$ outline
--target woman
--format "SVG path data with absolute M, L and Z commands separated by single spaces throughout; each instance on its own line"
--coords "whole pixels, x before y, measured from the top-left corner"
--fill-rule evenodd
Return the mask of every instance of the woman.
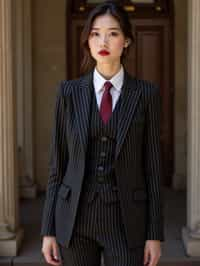
M 133 41 L 131 26 L 125 11 L 114 2 L 109 1 L 98 5 L 93 9 L 89 16 L 82 33 L 82 43 L 84 50 L 84 56 L 83 65 L 84 69 L 90 67 L 90 72 L 75 80 L 62 81 L 58 89 L 55 113 L 55 120 L 50 165 L 50 172 L 43 215 L 41 235 L 43 236 L 42 252 L 47 262 L 53 265 L 68 265 L 73 266 L 100 265 L 102 253 L 105 266 L 137 266 L 145 264 L 151 266 L 157 265 L 161 252 L 160 242 L 164 240 L 163 231 L 163 221 L 160 182 L 161 178 L 159 120 L 159 89 L 149 82 L 131 77 L 124 68 L 122 61 L 127 54 L 127 50 Z

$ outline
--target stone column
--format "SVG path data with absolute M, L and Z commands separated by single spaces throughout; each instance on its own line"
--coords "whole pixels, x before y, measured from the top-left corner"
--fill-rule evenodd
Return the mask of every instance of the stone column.
M 14 58 L 15 56 L 15 64 L 14 68 L 16 69 L 15 73 L 16 79 L 15 85 L 15 89 L 17 92 L 17 135 L 18 157 L 18 174 L 20 178 L 20 196 L 24 198 L 35 198 L 37 190 L 34 178 L 33 163 L 33 132 L 32 91 L 32 40 L 31 17 L 31 0 L 18 0 L 13 2 L 13 22 L 14 20 L 13 26 L 14 30 L 13 34 L 15 50 Z
M 14 103 L 15 97 L 13 87 L 13 74 L 12 39 L 12 6 L 11 4 L 12 0 L 1 0 L 0 3 L 0 256 L 15 256 L 22 238 L 23 232 L 19 227 L 18 211 L 18 191 L 16 159 L 16 132 L 15 101 Z
M 187 127 L 188 131 L 187 150 L 187 156 L 188 160 L 187 165 L 187 225 L 182 232 L 183 240 L 187 254 L 190 256 L 200 256 L 200 0 L 189 0 L 188 3 L 188 87 L 187 85 L 188 93 L 188 123 Z

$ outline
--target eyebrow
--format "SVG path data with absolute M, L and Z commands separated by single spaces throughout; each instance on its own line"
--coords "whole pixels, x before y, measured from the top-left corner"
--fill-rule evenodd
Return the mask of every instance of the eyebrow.
M 120 28 L 114 27 L 112 27 L 107 29 L 111 30 L 120 30 Z M 92 30 L 99 30 L 101 28 L 93 27 Z

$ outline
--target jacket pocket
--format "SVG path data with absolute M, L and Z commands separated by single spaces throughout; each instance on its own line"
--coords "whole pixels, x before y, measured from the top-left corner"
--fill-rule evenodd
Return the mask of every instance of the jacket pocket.
M 58 196 L 61 197 L 61 198 L 66 200 L 67 199 L 68 199 L 71 193 L 71 188 L 70 187 L 63 184 L 61 184 L 61 185 L 58 192 Z
M 143 201 L 147 200 L 147 194 L 145 190 L 139 189 L 141 190 L 137 190 L 133 191 L 133 200 L 136 201 Z

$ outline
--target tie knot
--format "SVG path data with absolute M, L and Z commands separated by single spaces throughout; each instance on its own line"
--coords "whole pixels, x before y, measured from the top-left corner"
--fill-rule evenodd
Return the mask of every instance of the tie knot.
M 112 84 L 110 81 L 106 81 L 104 84 L 104 86 L 105 90 L 109 91 L 113 85 Z

